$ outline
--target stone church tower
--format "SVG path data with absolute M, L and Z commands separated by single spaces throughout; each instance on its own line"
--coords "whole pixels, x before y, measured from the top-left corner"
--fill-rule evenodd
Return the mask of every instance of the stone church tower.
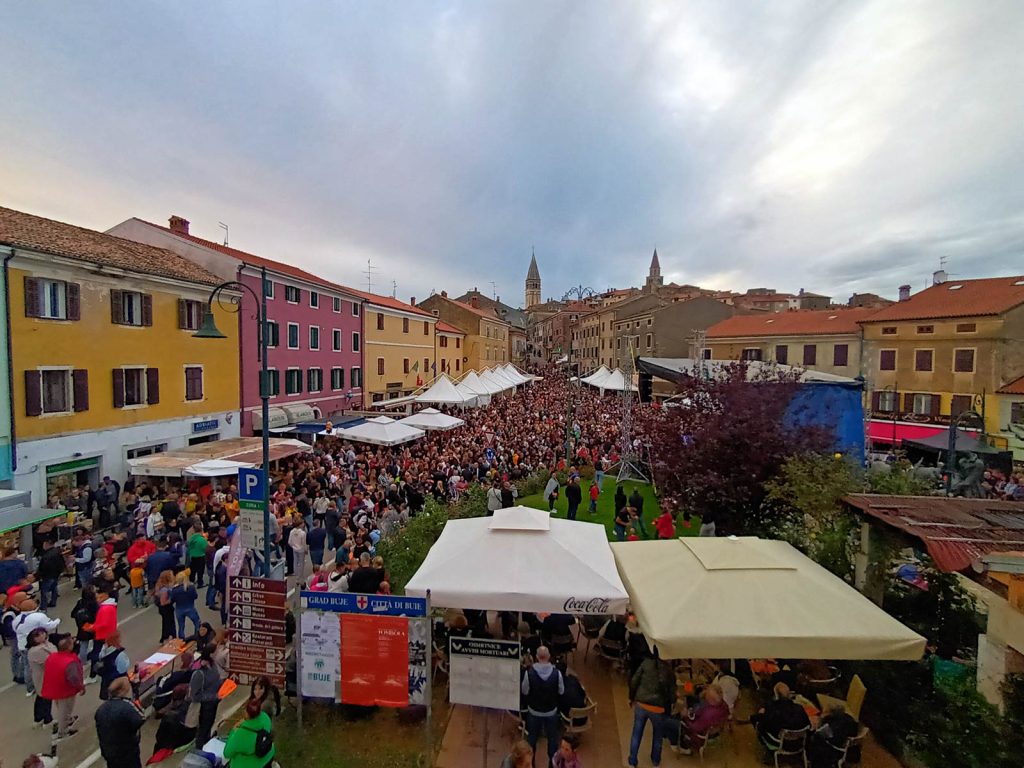
M 658 289 L 663 286 L 663 278 L 661 274 L 660 265 L 657 251 L 655 248 L 649 271 L 643 290 L 644 293 L 656 293 Z
M 524 309 L 529 309 L 534 306 L 542 303 L 541 292 L 541 280 L 535 254 L 532 254 L 529 268 L 525 283 L 525 304 Z

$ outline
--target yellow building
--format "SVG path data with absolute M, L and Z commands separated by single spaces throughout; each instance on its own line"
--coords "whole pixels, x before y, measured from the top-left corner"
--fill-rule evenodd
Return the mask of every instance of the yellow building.
M 410 396 L 433 377 L 432 368 L 434 363 L 436 318 L 412 304 L 408 304 L 393 298 L 360 291 L 352 291 L 363 299 L 363 388 L 365 405 L 380 407 L 387 403 Z
M 946 281 L 939 272 L 934 285 L 911 297 L 908 286 L 901 289 L 900 300 L 862 320 L 864 353 L 863 370 L 870 394 L 871 419 L 868 434 L 877 442 L 899 441 L 947 433 L 950 421 L 969 409 L 984 416 L 986 432 L 998 448 L 1015 450 L 1015 461 L 1024 460 L 1012 424 L 1012 401 L 1005 396 L 1014 392 L 1013 382 L 1024 375 L 1024 276 Z M 965 428 L 978 427 L 975 419 L 962 421 Z
M 435 317 L 466 331 L 462 364 L 465 370 L 482 370 L 507 363 L 511 360 L 511 349 L 510 324 L 498 318 L 493 309 L 482 307 L 476 297 L 472 297 L 469 304 L 449 298 L 445 291 L 430 297 L 419 305 L 422 309 L 427 310 Z
M 436 377 L 444 373 L 454 380 L 460 378 L 467 370 L 462 363 L 466 333 L 460 329 L 448 323 L 439 320 L 436 324 L 436 347 L 435 351 L 436 365 Z
M 75 485 L 96 485 L 104 475 L 124 483 L 128 459 L 238 435 L 239 382 L 237 319 L 215 305 L 218 326 L 228 338 L 212 340 L 194 338 L 211 288 L 220 281 L 206 270 L 169 251 L 6 209 L 0 209 L 0 249 L 6 249 L 9 293 L 8 321 L 10 330 L 16 448 L 15 488 L 32 492 L 34 505 L 44 505 L 50 492 Z

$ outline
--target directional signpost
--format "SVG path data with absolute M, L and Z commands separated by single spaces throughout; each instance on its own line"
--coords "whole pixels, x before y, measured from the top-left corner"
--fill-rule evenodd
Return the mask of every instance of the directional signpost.
M 285 681 L 285 644 L 286 581 L 244 576 L 231 576 L 228 580 L 228 612 L 227 635 L 229 643 L 229 664 L 231 672 L 238 675 L 240 683 L 247 684 L 257 677 L 265 675 L 276 685 L 283 688 Z

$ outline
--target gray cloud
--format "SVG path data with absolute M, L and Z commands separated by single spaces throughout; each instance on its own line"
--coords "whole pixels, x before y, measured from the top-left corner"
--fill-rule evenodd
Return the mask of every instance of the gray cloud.
M 133 215 L 163 222 L 172 212 L 189 217 L 197 233 L 219 238 L 218 220 L 230 223 L 232 244 L 361 286 L 367 258 L 377 267 L 374 289 L 422 297 L 432 289 L 496 288 L 506 300 L 519 300 L 531 246 L 536 246 L 547 296 L 579 284 L 597 289 L 641 283 L 655 245 L 669 279 L 739 289 L 759 284 L 845 295 L 858 289 L 890 294 L 904 281 L 919 288 L 944 255 L 951 271 L 969 277 L 1020 272 L 1024 245 L 1024 146 L 1018 129 L 1024 122 L 1024 6 L 1008 0 L 979 4 L 950 0 L 924 4 L 791 2 L 787 3 L 612 2 L 336 4 L 259 2 L 179 4 L 116 2 L 93 5 L 6 4 L 0 11 L 4 31 L 5 119 L 0 124 L 2 203 L 102 229 Z

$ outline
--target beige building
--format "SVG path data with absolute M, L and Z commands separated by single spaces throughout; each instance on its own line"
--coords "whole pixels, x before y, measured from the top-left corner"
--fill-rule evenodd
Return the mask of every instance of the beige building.
M 454 379 L 460 378 L 467 369 L 463 366 L 463 362 L 466 333 L 460 329 L 439 319 L 436 324 L 435 349 L 436 371 L 432 371 L 432 378 L 445 374 Z
M 464 347 L 462 365 L 466 370 L 480 370 L 509 362 L 511 358 L 510 324 L 497 317 L 493 310 L 483 308 L 476 299 L 466 303 L 449 298 L 447 292 L 443 291 L 420 303 L 419 308 L 430 313 L 436 318 L 465 331 Z
M 860 322 L 871 316 L 873 309 L 830 309 L 826 310 L 797 310 L 775 313 L 759 313 L 733 316 L 707 328 L 707 346 L 713 360 L 748 360 L 769 361 L 852 378 L 860 375 L 862 351 Z

